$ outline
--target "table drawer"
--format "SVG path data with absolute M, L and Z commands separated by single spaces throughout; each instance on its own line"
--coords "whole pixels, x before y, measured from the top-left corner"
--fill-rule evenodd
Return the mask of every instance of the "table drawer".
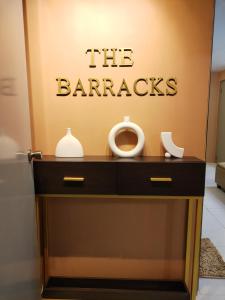
M 116 179 L 115 164 L 110 164 L 89 162 L 85 163 L 79 162 L 52 162 L 38 163 L 40 164 L 34 162 L 34 172 L 35 190 L 36 194 L 115 194 L 116 190 Z
M 199 196 L 204 195 L 204 193 L 205 163 L 200 164 L 192 163 L 187 164 L 183 163 L 160 163 L 142 164 L 129 163 L 125 164 L 121 164 L 117 170 L 118 174 L 117 179 L 117 190 L 119 194 L 130 195 L 172 195 L 177 196 L 188 195 Z

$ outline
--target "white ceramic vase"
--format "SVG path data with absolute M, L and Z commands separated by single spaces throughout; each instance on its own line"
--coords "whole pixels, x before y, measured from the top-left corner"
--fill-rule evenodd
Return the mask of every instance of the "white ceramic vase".
M 73 136 L 72 133 L 71 128 L 67 128 L 67 132 L 65 136 L 57 143 L 55 154 L 56 157 L 83 157 L 84 155 L 83 148 L 81 144 L 78 139 Z

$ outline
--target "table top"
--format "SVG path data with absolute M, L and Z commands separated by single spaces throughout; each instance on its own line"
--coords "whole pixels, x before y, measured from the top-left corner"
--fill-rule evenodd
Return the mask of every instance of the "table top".
M 163 156 L 141 156 L 133 158 L 121 158 L 110 156 L 85 156 L 81 158 L 60 158 L 56 157 L 53 155 L 43 155 L 43 159 L 34 159 L 34 162 L 39 162 L 41 163 L 50 162 L 97 162 L 128 163 L 180 163 L 205 163 L 205 162 L 195 157 L 190 156 L 186 156 L 182 158 L 166 158 Z

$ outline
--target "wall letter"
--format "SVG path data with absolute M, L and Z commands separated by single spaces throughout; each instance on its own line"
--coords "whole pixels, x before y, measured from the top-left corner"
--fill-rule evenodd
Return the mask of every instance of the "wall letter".
M 117 96 L 121 96 L 121 92 L 124 91 L 126 91 L 126 96 L 131 96 L 131 94 L 129 90 L 126 82 L 124 78 L 120 87 L 120 89 L 117 95 Z
M 70 94 L 71 92 L 70 84 L 69 80 L 68 80 L 64 78 L 57 78 L 56 80 L 58 83 L 58 91 L 57 96 L 66 96 Z M 64 86 L 63 84 L 64 82 Z
M 107 60 L 111 59 L 112 61 L 111 67 L 117 67 L 116 61 L 115 60 L 116 56 L 115 54 L 117 50 L 116 48 L 112 48 L 111 51 L 112 51 L 112 55 L 111 56 L 106 53 L 110 50 L 108 49 L 104 48 L 102 49 L 104 53 L 104 62 L 103 67 L 109 67 L 108 63 L 107 65 Z
M 177 94 L 177 79 L 175 78 L 169 78 L 166 83 L 167 85 L 172 91 L 168 91 L 170 90 L 166 89 L 166 95 L 173 96 Z M 171 83 L 174 82 L 174 84 Z
M 137 79 L 134 83 L 133 88 L 136 95 L 140 96 L 144 96 L 148 94 L 148 90 L 147 90 L 144 92 L 138 92 L 137 89 L 137 83 L 141 81 L 143 81 L 147 84 L 146 85 L 148 84 L 148 80 L 144 78 L 141 78 Z
M 95 52 L 99 53 L 99 55 L 101 51 L 99 49 L 95 49 L 91 48 L 93 49 L 87 49 L 86 54 L 89 52 L 91 53 L 91 62 L 89 66 L 89 67 L 93 68 L 96 67 L 95 62 Z
M 103 78 L 103 87 L 104 89 L 103 96 L 108 96 L 107 92 L 105 91 L 108 90 L 109 90 L 112 96 L 115 96 L 115 94 L 113 90 L 112 91 L 113 84 L 114 86 L 112 79 L 107 78 Z M 111 83 L 109 84 L 111 85 L 107 86 L 107 82 Z
M 131 54 L 133 53 L 132 49 L 119 49 L 120 52 L 121 50 L 121 64 L 118 66 L 123 67 L 132 67 L 134 63 L 132 59 L 131 58 Z M 126 63 L 126 60 L 128 60 L 130 61 Z M 128 54 L 125 53 L 129 52 L 128 53 Z
M 151 92 L 150 95 L 152 96 L 156 96 L 155 92 L 153 91 L 156 90 L 158 94 L 158 96 L 164 96 L 164 93 L 157 87 L 159 83 L 163 81 L 163 78 L 159 78 L 156 80 L 159 80 L 155 83 L 154 81 L 157 79 L 153 77 L 151 78 L 150 79 L 151 83 L 152 82 Z
M 77 91 L 81 91 L 81 93 L 82 91 L 81 96 L 87 96 L 87 95 L 84 90 L 82 83 L 80 79 L 78 79 L 78 81 L 74 91 L 73 96 L 77 96 Z
M 99 85 L 99 80 L 92 78 L 87 79 L 89 80 L 90 84 L 90 89 L 89 96 L 94 96 L 93 91 L 94 89 L 96 93 L 98 96 L 101 96 L 101 94 L 98 89 Z M 93 86 L 93 84 L 94 83 L 97 85 Z

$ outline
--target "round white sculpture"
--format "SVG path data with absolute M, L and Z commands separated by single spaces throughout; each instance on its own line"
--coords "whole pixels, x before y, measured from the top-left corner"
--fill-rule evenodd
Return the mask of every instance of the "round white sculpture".
M 124 121 L 117 124 L 113 127 L 109 133 L 108 138 L 108 142 L 111 149 L 114 154 L 120 157 L 134 157 L 140 154 L 144 146 L 145 138 L 143 130 L 135 123 L 131 122 L 129 116 L 125 116 L 127 117 L 124 117 Z M 128 151 L 125 151 L 118 148 L 115 141 L 116 137 L 119 133 L 119 131 L 123 130 L 125 129 L 129 129 L 133 130 L 136 134 L 138 139 L 137 144 L 134 148 Z
M 72 135 L 71 128 L 67 128 L 67 132 L 65 136 L 57 143 L 55 154 L 56 157 L 83 157 L 84 155 L 83 148 L 81 144 L 78 139 L 77 139 Z
M 182 158 L 184 154 L 184 148 L 179 147 L 174 144 L 172 137 L 172 132 L 161 132 L 161 140 L 163 144 L 163 145 L 167 152 L 165 153 L 165 157 L 170 158 L 168 157 L 172 156 L 179 158 Z

